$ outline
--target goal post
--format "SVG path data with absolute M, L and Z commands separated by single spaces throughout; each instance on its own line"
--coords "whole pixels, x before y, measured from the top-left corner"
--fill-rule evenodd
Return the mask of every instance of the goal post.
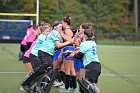
M 36 0 L 36 13 L 35 14 L 21 13 L 0 13 L 0 16 L 25 16 L 36 17 L 36 25 L 38 25 L 39 21 L 39 0 Z
M 0 41 L 3 40 L 16 40 L 20 41 L 19 40 L 21 41 L 24 37 L 24 36 L 26 33 L 27 28 L 29 24 L 33 25 L 33 21 L 31 20 L 24 20 L 23 18 L 21 19 L 16 20 L 12 19 L 0 19 Z M 39 0 L 36 0 L 36 13 L 0 13 L 0 16 L 4 16 L 7 17 L 12 16 L 10 17 L 14 16 L 18 17 L 16 16 L 22 17 L 20 16 L 27 17 L 36 17 L 36 20 L 35 21 L 37 26 L 39 22 Z
M 37 14 L 29 14 L 17 13 L 0 13 L 0 16 L 37 16 Z

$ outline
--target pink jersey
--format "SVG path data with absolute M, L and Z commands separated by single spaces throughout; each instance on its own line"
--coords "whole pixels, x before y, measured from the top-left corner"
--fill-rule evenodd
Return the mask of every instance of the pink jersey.
M 28 48 L 30 49 L 26 51 L 24 55 L 24 56 L 29 58 L 30 53 L 36 41 L 33 41 L 33 42 L 30 48 Z
M 26 42 L 33 42 L 35 38 L 34 36 L 35 30 L 34 31 L 33 27 L 29 28 L 27 30 L 27 38 Z
M 21 42 L 22 45 L 28 45 L 26 43 L 27 35 L 25 35 L 25 36 Z

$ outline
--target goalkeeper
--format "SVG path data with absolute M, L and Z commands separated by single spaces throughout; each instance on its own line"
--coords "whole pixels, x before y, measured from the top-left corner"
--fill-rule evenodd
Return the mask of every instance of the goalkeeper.
M 84 68 L 86 69 L 85 74 L 85 79 L 87 80 L 77 80 L 81 82 L 78 82 L 80 86 L 81 89 L 80 90 L 81 93 L 99 93 L 99 89 L 96 85 L 98 81 L 98 77 L 100 76 L 101 70 L 101 65 L 96 52 L 96 43 L 94 41 L 94 37 L 93 28 L 91 24 L 89 23 L 85 23 L 81 25 L 79 30 L 81 31 L 79 32 L 83 32 L 84 30 L 84 40 L 85 41 L 81 42 L 80 47 L 80 51 L 77 53 L 73 52 L 66 57 L 72 57 L 83 60 Z

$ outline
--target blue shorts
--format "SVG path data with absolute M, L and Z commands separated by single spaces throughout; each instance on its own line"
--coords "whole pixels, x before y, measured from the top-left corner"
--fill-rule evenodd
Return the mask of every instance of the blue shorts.
M 61 51 L 61 49 L 57 49 L 53 56 L 53 62 L 57 60 L 58 60 L 58 56 L 60 55 Z
M 81 60 L 74 58 L 74 67 L 76 72 L 77 72 L 82 68 L 84 68 L 83 62 Z
M 74 47 L 72 46 L 67 46 L 63 48 L 63 52 L 66 52 L 67 50 L 74 51 Z M 74 60 L 74 58 L 70 58 L 64 57 L 68 54 L 67 53 L 63 53 L 62 58 L 63 62 L 65 60 L 63 59 L 70 60 Z

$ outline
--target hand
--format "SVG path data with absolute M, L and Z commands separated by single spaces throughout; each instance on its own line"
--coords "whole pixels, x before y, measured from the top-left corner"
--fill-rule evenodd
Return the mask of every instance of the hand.
M 70 44 L 74 44 L 75 43 L 75 39 L 71 38 L 73 39 L 70 39 Z

